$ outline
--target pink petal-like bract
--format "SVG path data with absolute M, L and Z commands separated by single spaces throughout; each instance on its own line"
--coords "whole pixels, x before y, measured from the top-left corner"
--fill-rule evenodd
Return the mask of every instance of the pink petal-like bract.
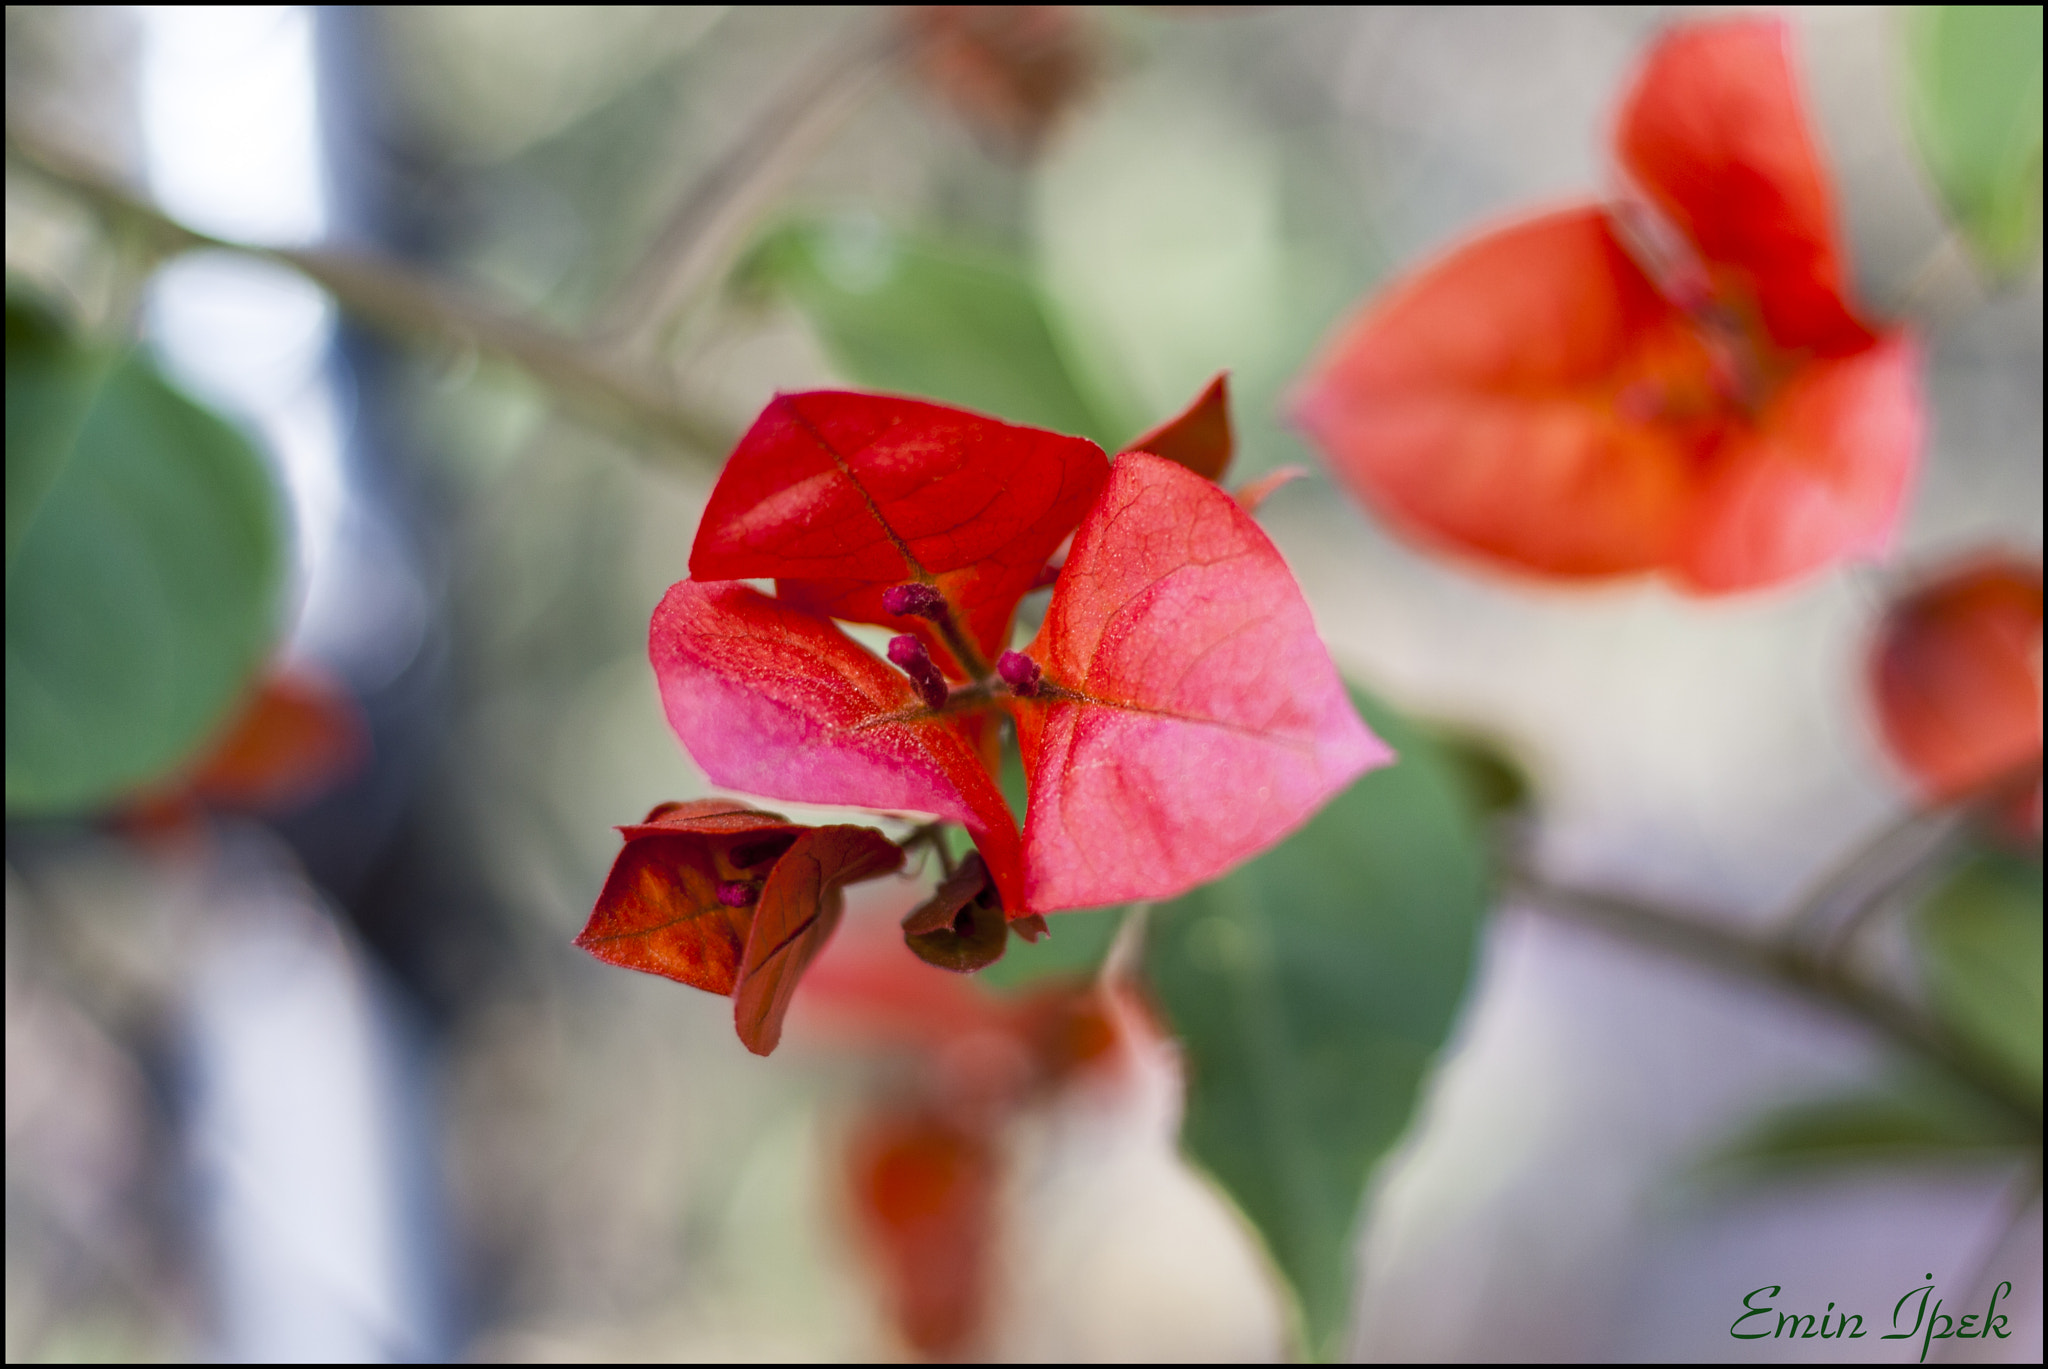
M 1023 894 L 1021 851 L 1014 820 L 980 752 L 981 728 L 972 716 L 930 713 L 909 678 L 862 648 L 831 622 L 740 584 L 685 581 L 673 585 L 652 617 L 649 650 L 670 725 L 698 765 L 718 785 L 791 801 L 926 812 L 963 824 L 973 836 L 1009 908 L 1021 907 Z
M 1013 701 L 1030 789 L 1025 842 L 1025 907 L 1035 912 L 1177 896 L 1276 843 L 1362 772 L 1392 760 L 1392 752 L 1358 719 L 1285 562 L 1256 524 L 1225 491 L 1174 463 L 1140 452 L 1120 456 L 1101 498 L 1079 530 L 1040 632 L 1027 653 L 1043 667 L 1046 686 L 1035 697 Z
M 831 617 L 886 625 L 924 638 L 940 666 L 957 679 L 965 675 L 927 619 L 892 615 L 881 601 L 886 589 L 902 583 L 929 583 L 941 590 L 984 655 L 991 659 L 1005 647 L 1016 604 L 1093 501 L 1107 473 L 1106 459 L 1093 442 L 1002 422 L 948 406 L 884 395 L 823 391 L 779 396 L 767 406 L 731 456 L 709 501 L 691 554 L 690 573 L 698 580 L 777 579 L 780 597 Z

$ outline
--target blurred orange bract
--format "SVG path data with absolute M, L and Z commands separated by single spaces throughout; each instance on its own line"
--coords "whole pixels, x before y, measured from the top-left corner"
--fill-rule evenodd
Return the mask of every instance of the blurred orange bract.
M 1848 305 L 1830 195 L 1799 102 L 1782 22 L 1745 19 L 1675 29 L 1656 45 L 1622 108 L 1617 149 L 1632 190 L 1622 204 L 1575 207 L 1499 227 L 1418 270 L 1344 327 L 1297 394 L 1293 410 L 1345 486 L 1415 537 L 1543 576 L 1577 578 L 1661 570 L 1695 593 L 1725 593 L 1776 584 L 1887 546 L 1918 458 L 1923 418 L 1916 347 L 1900 332 L 1874 332 Z
M 2022 770 L 2031 763 L 2038 773 L 2013 818 L 2038 834 L 2043 808 L 2038 770 L 2043 747 L 2043 583 L 2040 563 L 1996 554 L 1953 567 L 1897 601 L 1886 616 L 1871 657 L 1871 685 L 1881 731 L 1890 750 L 1931 802 L 1955 799 L 1987 785 L 2023 782 Z

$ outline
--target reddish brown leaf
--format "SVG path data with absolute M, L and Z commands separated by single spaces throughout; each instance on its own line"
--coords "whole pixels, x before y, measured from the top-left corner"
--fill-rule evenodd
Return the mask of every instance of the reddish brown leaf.
M 722 798 L 657 806 L 642 823 L 620 828 L 626 839 L 592 913 L 576 944 L 608 963 L 667 977 L 714 993 L 731 995 L 738 984 L 748 929 L 754 917 L 753 900 L 737 906 L 719 898 L 721 885 L 758 889 L 775 862 L 804 829 L 779 816 Z
M 906 944 L 919 958 L 929 964 L 958 973 L 972 973 L 1002 958 L 1010 931 L 1000 901 L 979 853 L 969 853 L 957 868 L 943 880 L 932 896 L 903 920 Z
M 874 829 L 850 826 L 805 829 L 776 863 L 765 881 L 747 940 L 735 1002 L 735 1018 L 741 1041 L 755 1054 L 768 1055 L 779 1042 L 784 1017 L 806 968 L 836 928 L 843 908 L 842 886 L 891 873 L 902 865 L 903 851 Z
M 1176 463 L 1211 481 L 1221 481 L 1234 453 L 1234 437 L 1229 416 L 1226 373 L 1219 373 L 1185 411 L 1125 445 L 1124 451 L 1144 451 Z

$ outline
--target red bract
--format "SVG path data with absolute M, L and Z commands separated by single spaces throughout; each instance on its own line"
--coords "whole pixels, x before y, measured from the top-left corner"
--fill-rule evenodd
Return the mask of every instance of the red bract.
M 1656 46 L 1624 104 L 1616 141 L 1631 197 L 1521 221 L 1482 235 L 1398 283 L 1344 329 L 1299 390 L 1294 410 L 1343 483 L 1413 536 L 1524 570 L 1566 578 L 1661 570 L 1696 592 L 1721 593 L 1773 584 L 1887 545 L 1917 457 L 1923 420 L 1915 349 L 1903 333 L 1876 334 L 1849 306 L 1828 189 L 1800 108 L 1781 22 L 1745 19 L 1676 29 Z
M 732 582 L 684 581 L 671 589 L 653 618 L 649 647 L 671 726 L 715 783 L 792 800 L 933 813 L 966 826 L 985 860 L 1002 915 L 1014 923 L 1041 912 L 1177 894 L 1280 839 L 1360 771 L 1389 757 L 1354 714 L 1283 560 L 1235 501 L 1207 480 L 1153 454 L 1125 453 L 1105 486 L 1098 448 L 921 402 L 866 395 L 812 394 L 776 400 L 747 436 L 712 497 L 691 563 L 698 575 L 778 577 L 778 598 Z M 914 927 L 935 960 L 967 970 L 1001 950 L 986 900 L 975 893 Z M 1070 531 L 1076 537 L 1038 642 L 1026 653 L 1002 651 L 1017 602 Z M 994 780 L 996 722 L 1006 710 L 1017 720 L 1030 790 L 1023 840 Z M 1221 382 L 1165 431 L 1228 457 Z M 833 615 L 903 626 L 885 664 L 828 621 Z
M 1016 606 L 1049 556 L 1089 508 L 1106 475 L 1106 460 L 1095 444 L 916 400 L 841 391 L 779 396 L 762 412 L 731 457 L 706 509 L 691 555 L 690 572 L 697 580 L 777 579 L 779 597 L 828 617 L 885 625 L 924 639 L 940 665 L 956 680 L 981 672 L 1006 643 Z M 909 582 L 933 585 L 950 602 L 981 661 L 961 661 L 928 618 L 891 612 L 883 603 L 884 591 Z
M 1013 702 L 1030 790 L 1025 842 L 1027 907 L 1043 910 L 1176 896 L 1278 841 L 1361 773 L 1393 757 L 1357 718 L 1284 561 L 1250 516 L 1215 485 L 1162 458 L 1138 451 L 1120 456 L 1103 496 L 1077 533 L 1041 631 L 1026 653 L 1045 673 L 1036 696 Z
M 1126 444 L 1124 451 L 1143 451 L 1172 461 L 1207 479 L 1220 482 L 1235 451 L 1234 435 L 1229 417 L 1227 375 L 1220 373 L 1185 411 Z
M 1871 656 L 1871 685 L 1881 730 L 1891 751 L 1931 801 L 1946 801 L 1995 784 L 2028 789 L 2021 800 L 2025 825 L 2038 830 L 2041 807 L 2038 772 L 2043 746 L 2043 581 L 2039 563 L 1989 556 L 1951 569 L 1901 599 L 1888 611 Z M 2025 770 L 2035 770 L 2034 784 L 2025 787 Z
M 903 853 L 877 831 L 850 826 L 810 828 L 726 799 L 658 805 L 643 823 L 619 829 L 627 839 L 577 945 L 612 964 L 668 977 L 711 992 L 734 996 L 737 1031 L 749 1049 L 764 1055 L 774 1050 L 796 981 L 839 921 L 842 886 L 899 869 Z

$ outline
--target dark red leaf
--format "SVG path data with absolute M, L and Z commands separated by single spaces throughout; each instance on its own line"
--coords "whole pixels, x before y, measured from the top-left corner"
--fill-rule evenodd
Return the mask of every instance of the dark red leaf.
M 615 861 L 595 908 L 576 944 L 610 964 L 664 976 L 710 992 L 730 995 L 736 988 L 753 907 L 726 905 L 717 895 L 721 883 L 758 884 L 803 829 L 782 817 L 722 798 L 657 806 L 642 823 L 620 828 L 627 842 Z
M 832 826 L 803 830 L 767 875 L 747 938 L 735 1003 L 735 1019 L 741 1041 L 755 1054 L 768 1055 L 779 1042 L 784 1017 L 806 968 L 836 928 L 843 909 L 842 886 L 893 872 L 902 865 L 903 851 L 876 830 L 852 826 Z
M 1226 373 L 1219 373 L 1185 411 L 1125 445 L 1124 451 L 1143 451 L 1170 460 L 1209 480 L 1220 482 L 1234 453 L 1234 438 L 1229 416 Z
M 650 653 L 670 725 L 701 768 L 716 784 L 793 801 L 932 813 L 968 827 L 1009 907 L 1023 905 L 1022 857 L 1015 821 L 991 774 L 982 749 L 989 732 L 986 717 L 931 713 L 908 677 L 861 648 L 830 622 L 739 584 L 684 581 L 672 587 L 651 620 Z
M 1024 910 L 1035 912 L 1177 896 L 1280 840 L 1362 772 L 1393 759 L 1354 711 L 1285 562 L 1253 520 L 1222 489 L 1170 462 L 1143 452 L 1120 456 L 1102 498 L 1078 532 L 1039 635 L 1026 654 L 1043 667 L 1044 681 L 1035 697 L 1012 700 L 1029 783 Z
M 779 396 L 764 410 L 730 459 L 710 499 L 691 554 L 691 574 L 699 580 L 777 579 L 783 599 L 834 618 L 883 624 L 922 637 L 947 673 L 965 677 L 929 619 L 889 613 L 883 593 L 905 582 L 930 582 L 943 592 L 984 657 L 991 660 L 1006 644 L 1014 609 L 1052 553 L 1090 507 L 1106 475 L 1106 460 L 1095 444 L 920 401 L 846 391 Z

